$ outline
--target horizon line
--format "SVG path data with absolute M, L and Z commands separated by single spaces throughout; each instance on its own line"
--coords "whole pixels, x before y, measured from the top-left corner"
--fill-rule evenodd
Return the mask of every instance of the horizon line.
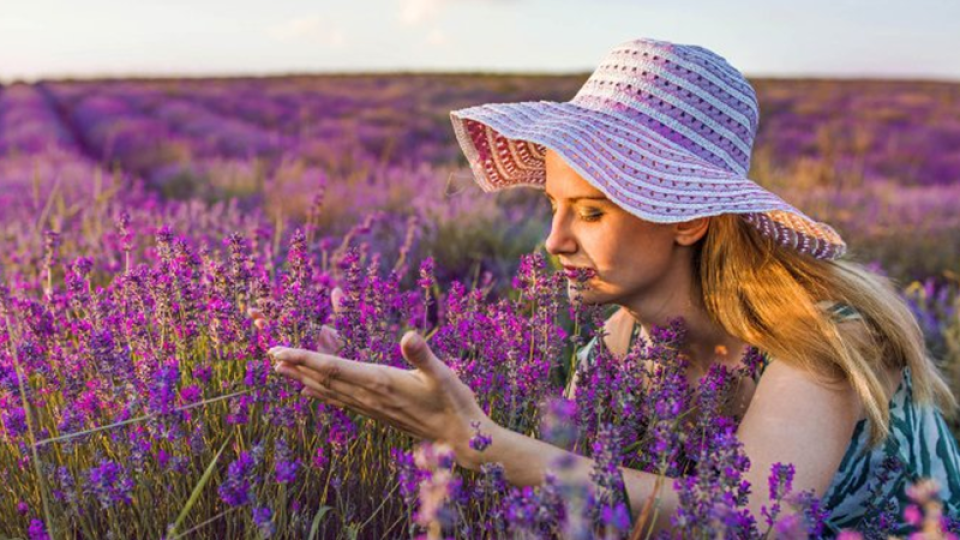
M 0 86 L 11 86 L 15 84 L 35 84 L 49 82 L 86 82 L 134 80 L 183 80 L 301 78 L 332 76 L 414 76 L 421 75 L 444 76 L 493 76 L 565 77 L 572 76 L 588 77 L 595 69 L 554 71 L 537 70 L 483 69 L 469 68 L 456 70 L 420 68 L 414 69 L 395 68 L 391 69 L 339 70 L 283 70 L 271 71 L 190 73 L 166 72 L 94 73 L 72 74 L 65 73 L 36 76 L 0 76 Z M 800 72 L 796 73 L 763 73 L 743 74 L 747 79 L 868 81 L 960 83 L 960 76 L 921 74 L 893 74 L 857 73 Z

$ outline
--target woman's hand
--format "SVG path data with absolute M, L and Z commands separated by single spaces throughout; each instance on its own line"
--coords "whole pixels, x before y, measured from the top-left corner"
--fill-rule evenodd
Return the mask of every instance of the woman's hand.
M 496 427 L 477 404 L 473 391 L 454 374 L 451 369 L 435 356 L 421 336 L 412 331 L 405 333 L 400 343 L 402 354 L 416 369 L 405 370 L 387 366 L 357 362 L 324 353 L 283 347 L 272 348 L 268 353 L 276 362 L 276 371 L 305 385 L 303 393 L 327 403 L 346 408 L 395 427 L 419 438 L 449 444 L 454 450 L 458 463 L 467 468 L 477 468 L 476 457 L 469 447 L 469 441 L 473 434 L 472 422 L 479 422 L 481 431 L 489 433 Z
M 451 369 L 435 356 L 423 338 L 414 331 L 407 332 L 400 341 L 402 355 L 416 369 L 404 370 L 388 366 L 358 362 L 335 356 L 341 340 L 331 327 L 323 332 L 328 336 L 315 351 L 285 347 L 274 347 L 267 352 L 275 362 L 275 369 L 279 374 L 301 382 L 304 386 L 302 393 L 327 403 L 346 408 L 395 427 L 422 439 L 448 444 L 453 448 L 459 464 L 472 470 L 479 467 L 479 454 L 468 446 L 474 431 L 472 423 L 478 422 L 482 433 L 491 434 L 498 428 L 486 415 L 478 405 L 473 391 L 457 377 Z M 335 309 L 339 295 L 333 297 Z

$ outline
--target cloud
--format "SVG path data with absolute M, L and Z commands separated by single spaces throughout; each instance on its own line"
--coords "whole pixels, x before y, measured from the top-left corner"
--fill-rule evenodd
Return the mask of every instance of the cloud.
M 509 5 L 523 0 L 399 0 L 399 7 L 398 19 L 401 24 L 408 26 L 416 26 L 433 22 L 440 18 L 444 11 L 456 4 L 464 4 L 469 3 L 495 5 Z
M 449 40 L 447 35 L 440 30 L 435 28 L 427 36 L 425 42 L 427 45 L 434 46 L 440 46 L 448 44 Z
M 401 23 L 407 25 L 417 25 L 435 20 L 440 14 L 447 1 L 443 0 L 401 0 L 399 18 Z
M 346 35 L 342 29 L 330 25 L 326 25 L 320 16 L 305 16 L 287 20 L 271 26 L 266 29 L 266 34 L 276 40 L 286 42 L 304 42 L 321 43 L 333 47 L 342 47 L 346 42 Z
M 24 31 L 22 32 L 38 31 L 43 29 L 43 25 L 36 20 L 13 16 L 14 17 L 6 17 L 0 18 L 0 30 L 7 32 L 13 32 Z

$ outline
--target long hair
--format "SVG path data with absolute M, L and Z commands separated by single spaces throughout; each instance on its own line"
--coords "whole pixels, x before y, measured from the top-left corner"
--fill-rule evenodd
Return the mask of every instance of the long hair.
M 936 405 L 947 417 L 956 414 L 957 400 L 930 355 L 918 322 L 891 279 L 871 271 L 859 263 L 843 260 L 828 261 L 815 259 L 779 245 L 733 213 L 712 217 L 706 234 L 697 245 L 694 255 L 694 273 L 698 276 L 705 306 L 711 317 L 729 333 L 757 347 L 776 359 L 811 371 L 826 381 L 849 381 L 864 405 L 870 426 L 870 447 L 884 442 L 889 433 L 889 406 L 882 379 L 885 368 L 910 366 L 914 400 L 918 403 Z M 822 301 L 838 301 L 853 307 L 861 316 L 865 332 L 841 331 L 839 324 L 815 304 Z

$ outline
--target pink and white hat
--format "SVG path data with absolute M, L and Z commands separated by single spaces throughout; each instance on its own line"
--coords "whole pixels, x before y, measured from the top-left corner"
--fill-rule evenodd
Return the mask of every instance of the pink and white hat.
M 702 47 L 647 39 L 639 39 L 622 43 L 609 52 L 572 100 L 560 103 L 550 101 L 484 104 L 450 112 L 456 135 L 479 185 L 487 192 L 525 186 L 545 188 L 545 154 L 548 147 L 612 201 L 639 218 L 653 222 L 670 223 L 727 213 L 741 214 L 745 220 L 780 244 L 819 259 L 838 259 L 847 249 L 838 233 L 827 224 L 815 221 L 747 177 L 759 116 L 756 94 L 743 75 L 718 55 Z

